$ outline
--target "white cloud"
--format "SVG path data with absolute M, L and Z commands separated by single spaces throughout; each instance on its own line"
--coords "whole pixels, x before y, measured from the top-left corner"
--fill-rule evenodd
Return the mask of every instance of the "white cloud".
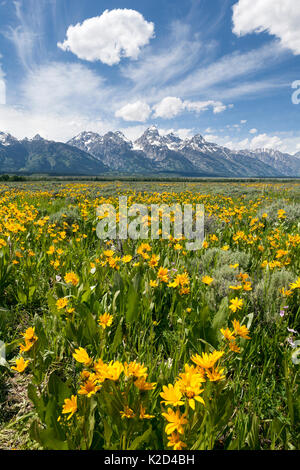
M 241 79 L 256 74 L 260 70 L 268 69 L 282 59 L 283 53 L 282 48 L 278 47 L 278 43 L 271 43 L 260 48 L 252 50 L 246 53 L 236 52 L 224 56 L 218 60 L 205 66 L 195 68 L 182 79 L 158 92 L 174 96 L 179 95 L 185 98 L 192 97 L 200 93 L 205 96 L 209 95 L 213 98 L 213 93 L 220 99 L 231 98 L 246 95 L 250 93 L 257 93 L 257 89 L 262 89 L 265 93 L 267 88 L 274 87 L 274 81 L 266 80 L 258 82 L 241 83 Z
M 74 110 L 83 112 L 100 107 L 105 96 L 109 91 L 105 86 L 104 79 L 84 65 L 77 63 L 58 63 L 54 62 L 35 68 L 28 73 L 22 85 L 23 94 L 22 99 L 22 104 L 34 110 L 43 110 L 48 113 L 66 110 L 69 113 Z
M 241 36 L 251 33 L 257 33 L 266 32 L 279 38 L 283 46 L 293 51 L 296 55 L 300 54 L 300 4 L 298 0 L 239 0 L 233 7 L 233 31 L 236 35 Z
M 243 124 L 247 123 L 247 120 L 241 120 L 240 123 Z
M 190 72 L 204 55 L 214 47 L 207 43 L 203 44 L 199 39 L 191 36 L 190 26 L 181 22 L 177 21 L 172 23 L 166 41 L 162 38 L 160 41 L 159 48 L 150 47 L 144 50 L 142 60 L 138 62 L 134 62 L 128 63 L 121 68 L 122 75 L 126 78 L 130 79 L 134 84 L 134 92 L 140 92 L 146 88 L 150 89 L 157 86 L 159 90 L 167 83 L 181 77 Z M 156 94 L 155 99 L 158 99 Z
M 179 98 L 175 97 L 165 97 L 163 100 L 154 107 L 155 111 L 154 117 L 158 117 L 168 119 L 172 118 L 176 116 L 182 112 L 185 108 L 183 101 Z
M 221 113 L 227 109 L 226 105 L 225 105 L 221 103 L 217 104 L 214 104 L 213 107 L 213 111 L 216 115 L 217 114 Z
M 235 150 L 246 150 L 244 149 L 256 150 L 261 148 L 278 150 L 284 153 L 295 154 L 299 148 L 300 133 L 296 133 L 292 132 L 288 133 L 282 133 L 278 132 L 277 135 L 271 135 L 264 133 L 257 135 L 253 137 L 240 140 L 231 136 L 205 135 L 204 138 L 225 147 Z
M 93 116 L 88 116 L 81 113 L 69 112 L 53 112 L 33 111 L 29 109 L 24 109 L 0 105 L 0 129 L 5 132 L 8 132 L 18 138 L 32 137 L 38 133 L 43 137 L 50 140 L 54 140 L 64 142 L 68 140 L 84 130 L 97 132 L 102 134 L 115 128 L 113 123 L 97 119 Z
M 217 114 L 222 112 L 226 110 L 227 108 L 228 107 L 221 102 L 217 101 L 210 100 L 208 101 L 197 101 L 193 102 L 189 101 L 185 101 L 184 104 L 185 109 L 189 110 L 190 111 L 201 112 L 206 111 L 210 108 L 212 108 L 214 113 Z
M 218 140 L 218 136 L 217 136 L 213 134 L 205 134 L 203 137 L 207 142 L 216 143 Z
M 251 144 L 251 148 L 255 149 L 258 148 L 270 148 L 277 149 L 281 148 L 281 147 L 283 143 L 281 139 L 277 136 L 270 136 L 264 133 L 257 136 L 252 139 Z
M 15 15 L 16 23 L 12 26 L 8 26 L 3 32 L 4 36 L 12 42 L 16 50 L 19 60 L 25 69 L 30 70 L 32 65 L 43 59 L 47 53 L 44 43 L 41 39 L 45 34 L 45 22 L 50 20 L 45 14 L 47 7 L 47 0 L 26 0 L 26 2 L 22 2 L 22 0 L 14 0 L 12 3 L 15 10 Z
M 90 61 L 100 61 L 108 65 L 118 64 L 122 57 L 137 59 L 139 55 L 141 48 L 149 43 L 150 39 L 154 36 L 154 24 L 145 20 L 142 14 L 134 10 L 128 9 L 114 9 L 110 11 L 106 9 L 101 16 L 86 19 L 82 24 L 70 25 L 66 33 L 67 39 L 62 43 L 58 43 L 58 47 L 65 51 L 72 51 L 78 58 Z
M 159 131 L 160 135 L 164 136 L 172 133 L 179 137 L 180 139 L 185 140 L 185 139 L 193 137 L 195 135 L 195 131 L 194 129 L 186 128 L 172 129 L 174 128 L 168 129 L 161 129 L 160 127 Z
M 115 117 L 117 117 L 121 118 L 126 121 L 130 121 L 145 122 L 149 117 L 151 113 L 151 109 L 149 105 L 146 103 L 139 100 L 133 103 L 129 103 L 120 109 L 115 112 Z
M 64 141 L 84 130 L 93 130 L 98 132 L 102 130 L 108 131 L 116 128 L 116 124 L 110 110 L 106 115 L 107 104 L 112 102 L 111 91 L 100 76 L 82 64 L 70 63 L 58 63 L 54 62 L 37 67 L 33 67 L 24 77 L 18 95 L 18 106 L 0 106 L 0 129 L 11 133 L 19 138 L 31 137 L 37 133 L 48 139 Z
M 251 128 L 253 129 L 250 129 L 249 133 L 251 134 L 255 134 L 259 131 L 255 128 Z
M 168 119 L 175 117 L 181 113 L 185 111 L 200 113 L 212 108 L 214 113 L 217 114 L 222 112 L 228 108 L 222 102 L 210 100 L 208 101 L 192 101 L 186 100 L 184 101 L 177 97 L 173 97 L 169 96 L 164 98 L 163 100 L 153 107 L 155 111 L 154 117 L 158 117 Z

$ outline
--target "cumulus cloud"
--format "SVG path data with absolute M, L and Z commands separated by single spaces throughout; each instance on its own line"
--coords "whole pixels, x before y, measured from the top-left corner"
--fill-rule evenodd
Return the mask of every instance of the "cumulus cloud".
M 281 147 L 282 145 L 282 139 L 277 136 L 270 136 L 265 133 L 257 136 L 252 139 L 251 144 L 251 148 L 265 148 L 272 149 L 272 148 L 276 149 Z
M 185 108 L 184 102 L 179 98 L 175 97 L 165 97 L 163 100 L 154 107 L 155 111 L 154 117 L 157 117 L 169 119 L 175 117 L 182 112 Z
M 271 149 L 278 150 L 284 153 L 295 154 L 299 148 L 300 133 L 288 132 L 290 133 L 279 133 L 272 135 L 264 133 L 240 140 L 231 136 L 209 135 L 204 136 L 205 139 L 216 143 L 222 146 L 235 150 L 243 150 L 247 149 L 251 150 L 264 149 Z
M 280 39 L 282 46 L 291 50 L 296 55 L 300 54 L 300 5 L 299 1 L 291 0 L 239 0 L 233 7 L 233 31 L 236 35 L 241 36 L 251 33 L 257 33 L 266 32 Z
M 251 128 L 253 129 L 250 129 L 249 133 L 251 134 L 255 134 L 259 131 L 255 128 Z
M 173 97 L 169 96 L 164 98 L 163 100 L 153 107 L 155 111 L 154 117 L 158 117 L 168 119 L 173 118 L 185 111 L 195 112 L 198 113 L 206 111 L 211 108 L 215 114 L 221 113 L 227 109 L 227 106 L 222 103 L 222 102 L 210 100 L 206 101 L 192 101 L 186 100 L 184 101 L 177 97 Z
M 126 121 L 130 121 L 145 122 L 149 117 L 151 113 L 151 109 L 149 105 L 146 103 L 139 100 L 138 101 L 131 103 L 129 103 L 124 106 L 115 112 L 115 117 L 117 117 L 121 118 Z
M 154 36 L 154 24 L 145 20 L 142 14 L 134 10 L 128 9 L 114 9 L 112 10 L 105 10 L 101 16 L 90 18 L 81 23 L 69 26 L 66 35 L 66 40 L 62 43 L 57 43 L 58 47 L 65 51 L 70 51 L 75 54 L 78 58 L 90 61 L 100 61 L 111 66 L 119 63 L 122 57 L 137 59 L 139 55 L 141 48 L 149 43 L 150 39 Z

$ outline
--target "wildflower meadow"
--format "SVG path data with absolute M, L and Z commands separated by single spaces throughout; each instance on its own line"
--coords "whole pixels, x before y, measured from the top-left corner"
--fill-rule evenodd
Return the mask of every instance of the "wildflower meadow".
M 299 383 L 300 346 L 300 182 L 134 182 L 47 182 L 0 183 L 0 448 L 27 450 L 292 450 L 300 447 L 300 406 Z M 109 204 L 117 210 L 120 196 L 126 196 L 128 205 L 142 204 L 149 208 L 149 214 L 143 217 L 141 225 L 148 227 L 151 223 L 151 204 L 204 205 L 204 238 L 197 250 L 187 250 L 188 239 L 184 236 L 175 238 L 172 226 L 175 214 L 168 214 L 171 230 L 164 238 L 165 220 L 160 219 L 156 238 L 141 239 L 98 238 L 99 206 Z

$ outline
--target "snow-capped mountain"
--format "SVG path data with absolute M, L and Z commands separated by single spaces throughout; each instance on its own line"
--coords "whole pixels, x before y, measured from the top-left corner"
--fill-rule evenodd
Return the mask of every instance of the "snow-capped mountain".
M 14 138 L 11 134 L 2 132 L 0 132 L 0 145 L 7 146 L 13 145 L 14 144 L 18 142 L 16 138 Z
M 151 162 L 141 153 L 133 149 L 133 144 L 119 131 L 115 132 L 109 132 L 103 136 L 92 132 L 83 132 L 78 135 L 67 142 L 71 146 L 77 147 L 84 151 L 89 153 L 113 171 L 141 173 L 145 172 L 149 173 L 152 169 Z
M 271 177 L 300 175 L 300 167 L 296 168 L 294 164 L 295 158 L 291 156 L 291 161 L 287 160 L 287 155 L 276 151 L 268 152 L 268 158 L 260 151 L 256 152 L 246 151 L 234 151 L 207 141 L 199 134 L 187 139 L 181 139 L 173 133 L 161 135 L 155 126 L 150 126 L 137 141 L 131 142 L 120 132 L 110 132 L 102 136 L 96 133 L 84 132 L 72 139 L 67 143 L 90 153 L 100 160 L 112 170 L 117 171 L 124 171 L 128 173 L 139 173 L 160 172 L 190 175 L 217 176 L 250 176 L 267 176 Z M 286 162 L 286 166 L 278 164 L 279 161 Z
M 262 148 L 263 149 L 249 150 L 242 150 L 240 153 L 256 160 L 258 159 L 263 162 L 273 167 L 281 173 L 284 174 L 299 176 L 300 174 L 300 163 L 299 156 L 297 159 L 297 154 L 293 156 L 289 154 L 280 152 L 280 151 L 272 149 L 268 149 Z
M 187 173 L 194 172 L 206 175 L 227 176 L 258 176 L 262 175 L 271 176 L 278 176 L 278 172 L 272 167 L 258 160 L 254 162 L 244 155 L 213 143 L 209 143 L 199 134 L 183 140 L 173 134 L 161 136 L 157 128 L 153 126 L 144 132 L 142 136 L 134 142 L 134 148 L 142 151 L 157 164 L 159 162 L 160 167 L 171 170 L 173 169 L 178 171 L 178 162 L 182 163 L 182 172 Z M 173 167 L 176 160 L 175 168 Z
M 98 174 L 107 171 L 107 168 L 90 154 L 79 149 L 60 142 L 49 141 L 38 135 L 31 139 L 26 138 L 20 141 L 9 134 L 0 133 L 0 173 L 30 173 L 62 174 L 71 175 L 76 174 L 83 175 Z
M 122 132 L 109 132 L 103 135 L 93 132 L 83 132 L 73 138 L 66 143 L 51 141 L 44 139 L 38 134 L 31 139 L 19 140 L 7 133 L 0 132 L 0 172 L 66 174 L 100 175 L 107 171 L 128 174 L 149 175 L 162 174 L 169 175 L 225 177 L 261 177 L 300 176 L 300 153 L 293 156 L 275 150 L 265 149 L 234 151 L 207 141 L 199 133 L 191 138 L 181 139 L 173 133 L 161 135 L 155 126 L 150 126 L 137 141 L 132 142 L 126 138 Z

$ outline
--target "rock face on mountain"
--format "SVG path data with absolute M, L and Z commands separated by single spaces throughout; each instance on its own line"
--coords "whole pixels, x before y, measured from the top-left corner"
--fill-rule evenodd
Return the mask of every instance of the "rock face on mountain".
M 38 135 L 31 139 L 24 139 L 20 141 L 8 134 L 0 133 L 0 173 L 34 173 L 68 175 L 82 175 L 101 174 L 107 171 L 107 168 L 93 156 L 79 149 L 63 143 L 45 140 Z
M 135 151 L 132 144 L 122 133 L 117 131 L 118 132 L 109 132 L 103 136 L 92 132 L 83 132 L 69 141 L 68 144 L 89 153 L 109 168 L 114 171 L 129 173 L 150 173 L 154 170 L 149 159 L 140 152 Z
M 106 172 L 141 175 L 159 175 L 221 177 L 263 177 L 300 176 L 300 153 L 293 156 L 274 150 L 267 149 L 234 151 L 207 141 L 199 134 L 187 139 L 181 139 L 173 133 L 166 135 L 161 135 L 155 126 L 150 126 L 137 141 L 131 142 L 120 132 L 109 132 L 102 136 L 93 132 L 83 132 L 65 143 L 46 140 L 37 134 L 33 139 L 19 140 L 9 134 L 0 132 L 0 173 L 36 173 L 70 175 L 100 175 Z
M 132 143 L 120 132 L 110 132 L 103 136 L 89 132 L 84 132 L 72 139 L 67 143 L 90 153 L 100 160 L 113 171 L 122 171 L 128 173 L 145 174 L 150 173 L 183 175 L 188 176 L 218 176 L 222 177 L 265 176 L 280 176 L 284 174 L 269 165 L 259 160 L 255 161 L 250 157 L 205 141 L 200 134 L 188 139 L 183 140 L 172 133 L 164 136 L 160 135 L 158 129 L 154 126 L 150 126 L 139 139 Z
M 245 150 L 241 152 L 241 153 L 256 160 L 258 159 L 263 162 L 273 167 L 280 172 L 284 174 L 292 175 L 296 176 L 300 176 L 300 152 L 298 158 L 296 153 L 294 156 L 271 149 L 257 149 L 254 151 Z

